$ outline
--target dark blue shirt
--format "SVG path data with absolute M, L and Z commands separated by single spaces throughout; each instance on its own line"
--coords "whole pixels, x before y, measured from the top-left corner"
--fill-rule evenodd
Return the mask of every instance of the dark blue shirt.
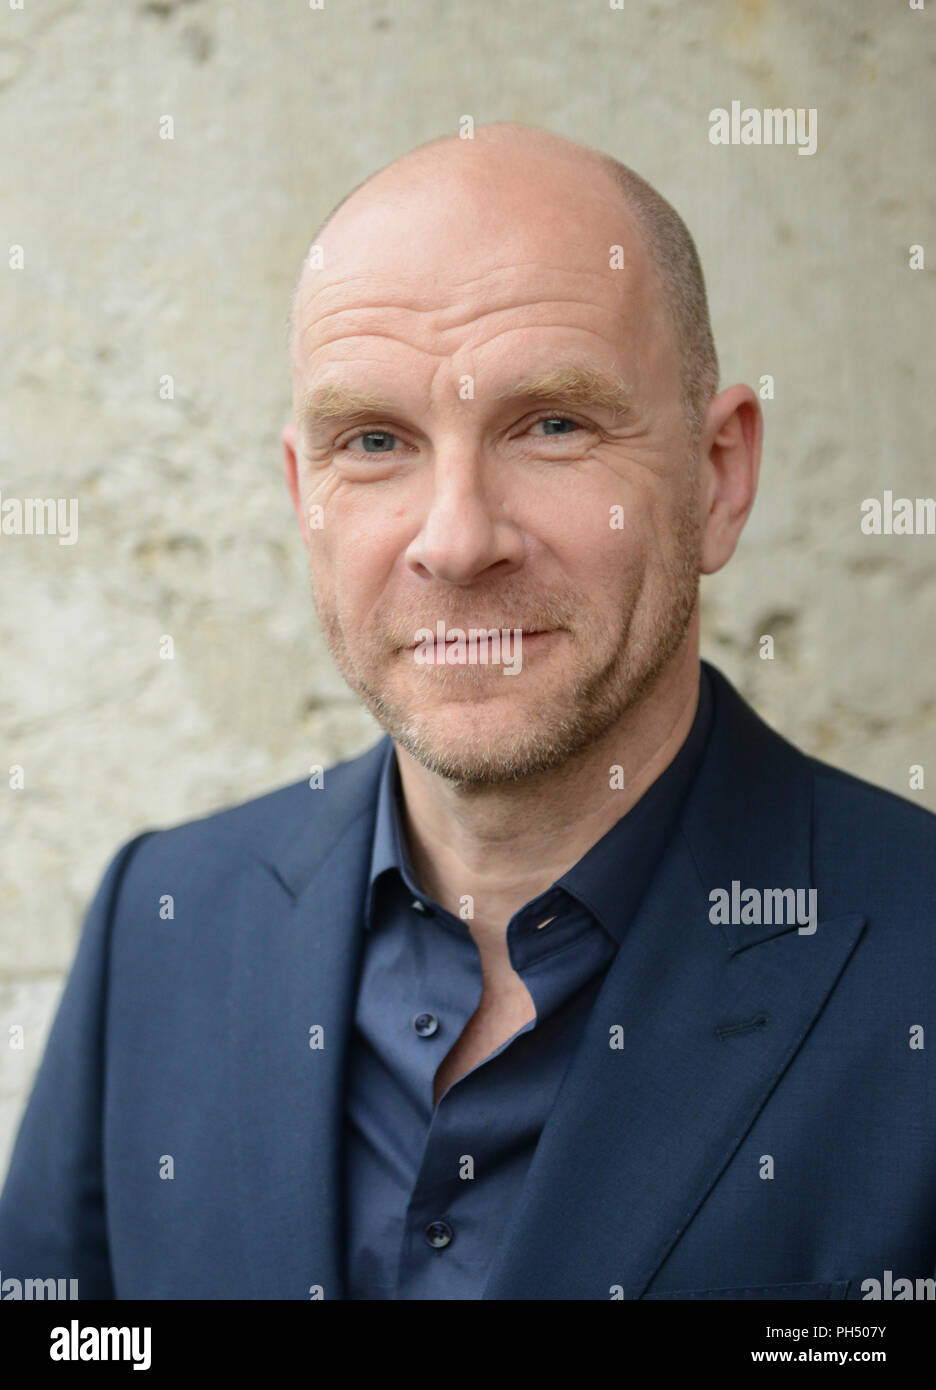
M 352 1299 L 480 1299 L 493 1254 L 517 1202 L 532 1155 L 608 967 L 658 864 L 702 755 L 711 724 L 711 691 L 701 667 L 700 698 L 692 728 L 674 760 L 638 801 L 567 873 L 514 914 L 506 927 L 510 961 L 531 994 L 536 1016 L 433 1101 L 434 1074 L 478 1006 L 482 989 L 480 958 L 467 924 L 422 893 L 411 864 L 400 808 L 400 785 L 395 749 L 391 744 L 381 773 L 365 919 L 365 941 L 350 1050 L 346 1104 L 347 1294 Z

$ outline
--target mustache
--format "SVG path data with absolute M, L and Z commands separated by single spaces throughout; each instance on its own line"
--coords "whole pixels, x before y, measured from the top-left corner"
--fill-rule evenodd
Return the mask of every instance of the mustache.
M 429 631 L 435 636 L 439 622 L 443 624 L 447 632 L 456 629 L 466 632 L 470 630 L 483 631 L 520 631 L 525 634 L 557 630 L 568 626 L 568 616 L 553 611 L 519 618 L 514 615 L 504 616 L 510 611 L 506 609 L 493 616 L 480 617 L 476 616 L 466 617 L 463 613 L 448 615 L 436 611 L 432 615 L 413 620 L 411 625 L 404 625 L 397 620 L 391 625 L 390 636 L 393 645 L 405 648 L 416 644 L 415 634 L 419 631 Z

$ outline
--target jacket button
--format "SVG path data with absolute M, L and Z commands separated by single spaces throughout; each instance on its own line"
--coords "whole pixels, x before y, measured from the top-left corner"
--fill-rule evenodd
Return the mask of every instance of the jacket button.
M 437 1220 L 429 1223 L 425 1228 L 424 1233 L 428 1244 L 434 1248 L 443 1248 L 449 1244 L 453 1238 L 453 1233 L 449 1224 L 443 1220 Z
M 428 1037 L 434 1034 L 439 1027 L 437 1018 L 430 1013 L 423 1012 L 416 1015 L 413 1020 L 413 1026 L 418 1035 L 424 1037 Z

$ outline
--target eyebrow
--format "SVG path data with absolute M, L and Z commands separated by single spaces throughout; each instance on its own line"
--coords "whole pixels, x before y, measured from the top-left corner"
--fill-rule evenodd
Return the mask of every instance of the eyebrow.
M 297 415 L 297 422 L 300 428 L 330 421 L 355 418 L 361 415 L 386 412 L 391 409 L 390 403 L 381 397 L 334 384 L 326 384 L 309 390 L 304 396 Z
M 624 418 L 632 415 L 634 410 L 632 395 L 624 381 L 606 369 L 585 365 L 567 364 L 532 374 L 497 393 L 494 399 L 559 399 L 568 404 L 593 405 L 606 408 Z
M 634 412 L 632 395 L 624 381 L 606 369 L 588 365 L 565 364 L 532 373 L 495 393 L 494 400 L 557 400 L 569 405 L 593 405 L 610 410 L 619 420 L 631 417 Z M 381 396 L 334 384 L 325 384 L 312 388 L 304 395 L 296 420 L 300 429 L 338 420 L 350 420 L 367 415 L 393 412 L 397 407 Z

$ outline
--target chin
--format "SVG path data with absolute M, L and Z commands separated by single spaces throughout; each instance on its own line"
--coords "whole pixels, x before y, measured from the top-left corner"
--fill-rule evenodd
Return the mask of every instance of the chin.
M 400 745 L 417 761 L 433 773 L 455 783 L 483 785 L 515 781 L 560 765 L 567 758 L 569 750 L 562 735 L 562 721 L 555 721 L 555 727 L 543 718 L 542 711 L 490 709 L 486 717 L 482 706 L 451 706 L 435 715 L 428 712 L 388 730 Z

